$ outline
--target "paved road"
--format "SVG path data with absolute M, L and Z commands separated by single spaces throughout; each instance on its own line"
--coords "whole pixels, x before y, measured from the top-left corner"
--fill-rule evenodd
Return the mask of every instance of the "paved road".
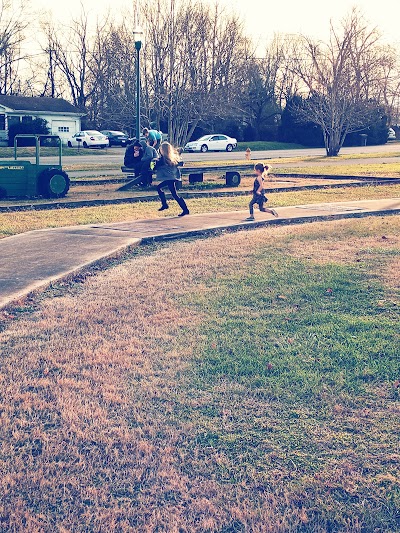
M 115 256 L 128 248 L 153 240 L 168 240 L 193 235 L 210 233 L 224 229 L 240 229 L 275 224 L 288 224 L 345 218 L 400 213 L 400 197 L 391 199 L 302 205 L 277 209 L 279 218 L 257 213 L 257 222 L 244 222 L 247 212 L 209 213 L 181 218 L 173 217 L 118 223 L 67 227 L 29 232 L 0 240 L 0 308 L 36 290 L 47 286 L 53 281 L 70 275 L 105 257 Z
M 88 154 L 82 155 L 78 158 L 74 156 L 64 156 L 63 161 L 66 166 L 79 163 L 92 164 L 96 163 L 101 164 L 121 164 L 123 159 L 124 149 L 118 148 L 113 148 L 106 151 L 101 151 L 101 154 L 88 151 Z M 325 150 L 322 148 L 303 148 L 305 149 L 281 150 L 259 151 L 252 152 L 252 160 L 256 159 L 265 160 L 269 158 L 276 158 L 317 156 L 325 156 Z M 244 151 L 235 151 L 230 153 L 224 152 L 210 152 L 205 154 L 195 153 L 184 153 L 183 158 L 185 162 L 195 162 L 199 161 L 204 162 L 217 161 L 244 160 Z M 352 154 L 359 154 L 380 153 L 387 154 L 388 158 L 392 153 L 400 151 L 400 143 L 387 143 L 389 144 L 378 146 L 354 147 L 346 147 L 341 150 L 341 155 Z M 44 157 L 43 161 L 53 159 Z
M 289 157 L 326 156 L 324 148 L 303 148 L 305 149 L 283 150 L 257 151 L 252 152 L 252 159 L 284 158 Z M 193 153 L 183 153 L 183 159 L 186 162 L 200 162 L 240 160 L 244 160 L 244 152 L 235 151 L 230 153 L 224 152 L 210 152 L 205 154 Z M 391 153 L 400 151 L 400 144 L 396 143 L 390 144 L 379 146 L 355 147 L 346 147 L 341 150 L 341 155 L 350 154 L 366 154 L 379 152 L 390 156 Z M 96 155 L 81 156 L 78 160 L 87 163 L 100 163 L 104 162 L 121 163 L 124 151 L 116 149 L 110 149 L 108 154 L 102 155 Z M 64 159 L 66 165 L 76 163 L 76 157 L 66 156 Z
M 256 151 L 252 152 L 252 159 L 285 158 L 290 157 L 325 156 L 327 152 L 322 148 L 306 148 L 302 149 L 282 150 Z M 186 161 L 213 161 L 240 160 L 244 160 L 244 152 L 235 152 L 230 153 L 222 152 L 199 154 L 195 154 L 185 153 L 182 158 Z M 400 151 L 400 144 L 396 143 L 390 144 L 379 146 L 355 147 L 346 147 L 341 150 L 340 155 L 356 154 L 383 153 L 390 155 L 391 153 Z

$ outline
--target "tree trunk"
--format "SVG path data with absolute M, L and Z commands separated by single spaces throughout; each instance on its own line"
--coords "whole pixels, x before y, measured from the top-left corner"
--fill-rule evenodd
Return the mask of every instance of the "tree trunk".
M 341 140 L 336 128 L 329 134 L 328 132 L 325 136 L 324 134 L 325 145 L 327 157 L 336 157 L 339 153 L 341 146 L 342 145 Z
M 327 157 L 334 157 L 338 156 L 339 150 L 340 152 L 340 147 L 336 144 L 335 144 L 327 147 L 326 151 L 327 153 Z

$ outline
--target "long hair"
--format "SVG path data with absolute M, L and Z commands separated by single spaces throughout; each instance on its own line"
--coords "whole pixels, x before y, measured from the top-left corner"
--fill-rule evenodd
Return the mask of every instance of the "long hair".
M 172 166 L 176 166 L 180 160 L 180 157 L 177 151 L 171 144 L 167 142 L 163 142 L 160 147 L 160 152 L 164 159 L 167 165 Z
M 267 164 L 262 163 L 258 163 L 254 166 L 254 170 L 259 171 L 261 174 L 263 178 L 265 178 L 267 177 L 271 167 Z

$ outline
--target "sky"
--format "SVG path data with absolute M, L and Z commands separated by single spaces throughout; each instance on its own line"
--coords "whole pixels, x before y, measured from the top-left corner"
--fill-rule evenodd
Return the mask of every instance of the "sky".
M 355 6 L 359 7 L 371 25 L 378 27 L 382 33 L 384 42 L 400 47 L 400 31 L 399 27 L 400 13 L 400 0 L 249 0 L 216 0 L 220 3 L 242 15 L 248 33 L 252 35 L 255 42 L 262 46 L 276 33 L 302 33 L 314 38 L 323 39 L 328 36 L 330 19 L 337 23 Z M 113 14 L 121 14 L 133 8 L 134 0 L 84 0 L 85 9 L 95 18 L 108 10 Z M 57 1 L 53 3 L 52 11 L 54 20 L 65 21 L 72 16 L 76 16 L 79 12 L 81 3 L 76 0 L 72 2 Z M 49 10 L 51 3 L 46 0 L 30 0 L 31 6 L 42 13 Z M 151 0 L 146 0 L 146 4 L 151 8 Z

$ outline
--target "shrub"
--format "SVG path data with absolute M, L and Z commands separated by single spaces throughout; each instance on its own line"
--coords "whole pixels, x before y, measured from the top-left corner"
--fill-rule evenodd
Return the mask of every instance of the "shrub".
M 299 122 L 294 108 L 302 105 L 303 100 L 301 96 L 293 96 L 288 102 L 281 116 L 281 121 L 278 133 L 278 140 L 284 142 L 300 144 L 311 147 L 320 147 L 324 146 L 324 142 L 321 127 L 311 122 L 305 123 Z
M 380 108 L 376 108 L 376 118 L 375 122 L 368 127 L 359 132 L 348 134 L 345 141 L 344 146 L 358 146 L 363 143 L 361 141 L 360 134 L 367 134 L 367 145 L 381 145 L 387 143 L 388 131 L 388 117 L 385 112 Z
M 50 131 L 47 123 L 44 119 L 38 118 L 34 118 L 30 121 L 17 123 L 11 125 L 8 131 L 9 145 L 13 147 L 14 143 L 15 136 L 21 134 L 49 134 Z M 32 146 L 34 143 L 29 139 L 21 139 L 18 144 L 21 146 Z

